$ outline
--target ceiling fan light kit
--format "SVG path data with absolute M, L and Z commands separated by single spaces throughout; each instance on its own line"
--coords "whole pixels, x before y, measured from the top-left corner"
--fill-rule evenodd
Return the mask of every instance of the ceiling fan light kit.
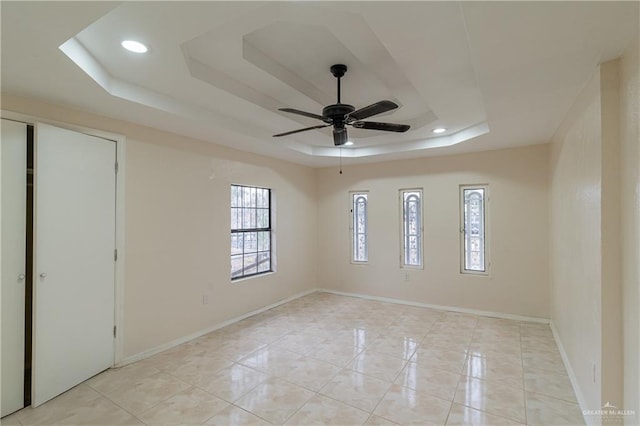
M 381 131 L 396 132 L 405 132 L 411 129 L 409 125 L 402 124 L 362 121 L 363 119 L 389 111 L 398 108 L 398 105 L 391 101 L 387 100 L 383 100 L 357 110 L 351 105 L 341 103 L 341 79 L 345 74 L 348 68 L 343 64 L 334 64 L 330 69 L 332 74 L 337 80 L 337 103 L 324 107 L 321 115 L 316 114 L 291 108 L 281 108 L 280 111 L 317 119 L 323 121 L 325 124 L 313 126 L 309 127 L 273 135 L 273 137 L 280 137 L 302 132 L 312 130 L 333 126 L 333 137 L 335 146 L 342 146 L 346 144 L 348 140 L 348 135 L 346 126 L 350 125 L 355 128 Z

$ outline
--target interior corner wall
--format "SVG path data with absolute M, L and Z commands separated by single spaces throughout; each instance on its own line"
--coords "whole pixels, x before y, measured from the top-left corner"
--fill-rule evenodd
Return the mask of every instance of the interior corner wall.
M 635 411 L 635 416 L 625 416 L 625 424 L 632 425 L 640 424 L 640 60 L 639 56 L 640 48 L 638 28 L 633 41 L 629 46 L 620 60 L 620 136 L 621 203 L 622 269 L 624 368 L 624 409 Z
M 601 409 L 600 379 L 601 363 L 601 217 L 601 117 L 600 76 L 599 69 L 581 93 L 552 141 L 550 165 L 550 244 L 551 320 L 568 361 L 578 398 L 584 409 Z
M 315 174 L 313 169 L 244 153 L 223 154 L 216 145 L 164 134 L 149 138 L 127 139 L 127 192 L 126 196 L 127 226 L 126 300 L 125 313 L 127 338 L 125 348 L 128 354 L 135 354 L 170 340 L 179 338 L 316 287 L 316 223 Z M 267 187 L 272 190 L 272 218 L 275 273 L 248 278 L 234 282 L 230 280 L 230 184 Z M 203 304 L 203 297 L 208 298 L 208 304 Z
M 335 167 L 318 170 L 318 210 L 320 267 L 318 281 L 320 286 L 331 290 L 419 303 L 549 319 L 548 242 L 548 145 L 533 146 L 468 154 L 346 166 L 342 175 Z M 488 276 L 461 274 L 459 186 L 466 184 L 489 184 L 488 223 L 490 272 Z M 403 188 L 423 188 L 424 221 L 424 270 L 400 269 L 401 222 L 398 190 Z M 350 259 L 350 210 L 349 191 L 369 190 L 368 219 L 369 261 L 366 265 L 351 264 Z
M 60 122 L 124 135 L 126 139 L 125 263 L 124 358 L 134 356 L 316 287 L 317 259 L 316 175 L 313 169 L 200 141 L 161 131 L 38 101 L 2 94 L 2 109 Z M 230 187 L 232 183 L 261 186 L 272 188 L 275 205 L 275 241 L 277 245 L 277 272 L 232 283 L 230 279 Z
M 550 198 L 551 316 L 583 409 L 598 410 L 607 403 L 638 413 L 638 308 L 638 181 L 638 65 L 636 40 L 635 53 L 602 64 L 577 99 L 553 139 L 551 147 Z M 635 424 L 638 417 L 626 415 L 625 422 Z M 603 419 L 593 417 L 586 420 L 596 423 Z
M 620 182 L 620 140 L 619 59 L 600 64 L 601 111 L 601 129 L 602 133 L 601 146 L 601 254 L 602 258 L 601 271 L 601 384 L 601 404 L 611 403 L 621 406 L 623 399 L 622 286 L 621 279 L 621 215 Z
M 551 319 L 569 364 L 578 397 L 584 409 L 598 410 L 608 402 L 625 411 L 624 423 L 635 426 L 640 418 L 640 243 L 640 75 L 638 33 L 620 59 L 602 64 L 573 106 L 554 138 L 551 147 L 550 178 L 550 243 Z M 595 423 L 601 419 L 589 419 Z

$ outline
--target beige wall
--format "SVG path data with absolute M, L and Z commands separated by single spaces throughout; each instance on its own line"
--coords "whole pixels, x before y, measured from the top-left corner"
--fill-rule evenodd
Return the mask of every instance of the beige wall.
M 548 145 L 463 155 L 425 158 L 345 167 L 342 176 L 335 167 L 318 170 L 318 211 L 320 267 L 318 280 L 319 286 L 334 290 L 423 303 L 543 318 L 549 318 L 547 181 Z M 477 276 L 460 273 L 459 188 L 463 184 L 489 184 L 490 276 Z M 400 216 L 398 189 L 423 187 L 424 207 L 424 270 L 409 270 L 409 281 L 405 281 L 405 270 L 400 269 Z M 369 265 L 350 264 L 349 203 L 348 191 L 369 190 Z
M 552 144 L 550 173 L 551 179 L 550 203 L 551 317 L 576 381 L 578 396 L 585 409 L 600 409 L 601 333 L 601 245 L 601 125 L 600 80 L 598 72 L 582 92 L 556 135 Z
M 638 85 L 638 45 L 636 40 L 623 58 L 602 64 L 577 100 L 553 139 L 551 150 L 550 195 L 551 318 L 573 374 L 578 395 L 585 409 L 596 410 L 608 402 L 626 410 L 635 410 L 637 416 L 626 416 L 625 422 L 636 425 L 639 413 L 639 318 L 638 246 L 640 233 L 638 225 L 640 185 L 638 140 L 638 100 L 640 96 Z M 600 419 L 587 418 L 595 423 Z
M 168 135 L 161 139 L 127 140 L 127 199 L 126 328 L 127 338 L 125 347 L 127 354 L 133 354 L 270 304 L 292 295 L 315 287 L 316 265 L 316 225 L 315 176 L 313 170 L 264 158 L 257 158 L 247 155 L 221 155 L 214 145 L 182 139 Z M 230 283 L 230 245 L 230 183 L 264 186 L 273 189 L 275 237 L 277 248 L 277 273 Z M 209 304 L 202 305 L 203 296 L 208 296 Z
M 622 272 L 624 361 L 624 409 L 635 410 L 635 418 L 627 417 L 626 424 L 640 424 L 640 147 L 640 67 L 638 35 L 636 32 L 635 41 L 628 47 L 620 62 L 620 110 L 621 200 Z
M 601 274 L 601 403 L 610 402 L 620 406 L 623 400 L 622 369 L 623 360 L 622 347 L 622 317 L 621 248 L 620 221 L 621 217 L 620 182 L 620 155 L 619 132 L 620 128 L 619 93 L 619 61 L 615 60 L 600 65 L 601 108 L 601 132 L 602 136 L 601 149 L 601 253 L 602 259 Z
M 2 95 L 2 109 L 71 124 L 126 135 L 126 248 L 125 329 L 124 356 L 132 356 L 315 287 L 317 229 L 316 225 L 315 172 L 310 168 L 246 153 L 156 130 L 21 98 Z M 277 255 L 277 273 L 235 283 L 230 283 L 229 188 L 231 182 L 269 187 L 274 190 Z M 203 296 L 208 296 L 208 304 L 203 304 Z

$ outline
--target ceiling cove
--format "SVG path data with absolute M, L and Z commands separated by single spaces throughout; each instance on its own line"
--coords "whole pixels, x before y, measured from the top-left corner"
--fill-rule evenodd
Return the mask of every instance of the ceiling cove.
M 420 81 L 418 87 L 406 72 L 407 66 L 394 59 L 394 51 L 403 45 L 386 36 L 382 40 L 372 25 L 384 33 L 384 26 L 379 23 L 386 10 L 376 11 L 375 2 L 366 15 L 356 10 L 345 10 L 332 3 L 276 3 L 253 3 L 235 9 L 225 19 L 201 20 L 185 26 L 180 16 L 189 6 L 178 9 L 175 3 L 160 5 L 165 11 L 150 16 L 139 3 L 123 3 L 63 43 L 60 48 L 70 59 L 110 95 L 193 121 L 202 121 L 266 143 L 275 143 L 308 156 L 361 158 L 451 146 L 488 133 L 489 128 L 466 37 L 464 17 L 457 4 L 437 4 L 438 12 L 431 18 L 438 37 L 447 37 L 447 58 L 436 57 L 429 61 L 433 73 L 449 72 L 465 82 L 465 90 L 451 95 L 460 103 L 458 114 L 465 119 L 446 123 L 448 133 L 436 136 L 432 131 L 442 121 L 437 108 L 443 96 Z M 349 134 L 356 145 L 342 150 L 332 145 L 330 130 L 323 129 L 276 142 L 270 141 L 270 135 L 280 130 L 312 125 L 309 119 L 282 113 L 277 109 L 286 107 L 318 112 L 336 100 L 335 80 L 328 70 L 333 63 L 346 63 L 350 70 L 343 80 L 343 101 L 359 108 L 381 99 L 390 99 L 401 107 L 383 115 L 388 120 L 411 125 L 411 130 L 402 136 L 355 129 Z M 137 28 L 128 31 L 149 46 L 149 59 L 125 58 L 116 49 L 115 38 L 121 37 L 111 29 L 117 20 L 119 28 Z M 164 25 L 169 29 L 164 39 L 150 40 L 143 28 Z M 168 59 L 172 65 L 172 70 L 153 69 L 154 62 L 166 64 Z M 168 76 L 178 75 L 179 83 L 166 80 Z M 456 58 L 454 66 L 448 58 Z M 115 40 L 109 45 L 104 41 Z

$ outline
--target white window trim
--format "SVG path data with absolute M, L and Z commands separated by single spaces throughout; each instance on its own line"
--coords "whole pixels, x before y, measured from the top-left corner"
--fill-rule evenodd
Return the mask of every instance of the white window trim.
M 400 269 L 406 269 L 420 270 L 424 269 L 424 196 L 422 188 L 403 188 L 399 190 L 399 207 L 400 221 L 399 219 L 400 227 Z M 420 255 L 419 257 L 420 265 L 409 265 L 405 264 L 405 239 L 404 204 L 404 192 L 420 192 L 420 245 L 419 243 Z
M 277 261 L 277 240 L 276 236 L 277 228 L 276 214 L 277 198 L 275 194 L 276 189 L 264 187 L 271 190 L 271 266 L 272 268 L 270 272 L 265 272 L 258 274 L 240 277 L 240 278 L 233 279 L 229 276 L 229 284 L 238 284 L 247 281 L 264 279 L 278 272 Z M 253 186 L 248 184 L 237 184 L 243 186 Z
M 459 186 L 459 220 L 460 226 L 459 230 L 460 236 L 459 242 L 460 252 L 460 273 L 466 275 L 489 276 L 491 267 L 490 254 L 490 196 L 488 184 L 467 184 Z M 465 202 L 464 195 L 464 190 L 471 189 L 484 189 L 484 251 L 485 271 L 478 271 L 465 269 L 465 239 L 464 206 Z
M 275 190 L 272 188 L 264 186 L 258 186 L 250 184 L 236 183 L 232 183 L 229 187 L 233 186 L 252 187 L 263 189 L 268 189 L 270 192 L 270 200 L 269 204 L 270 214 L 270 257 L 271 269 L 267 271 L 235 278 L 229 276 L 229 282 L 234 284 L 271 275 L 277 272 L 276 245 L 276 220 L 275 222 L 276 213 Z M 231 229 L 231 218 L 229 224 L 229 229 Z M 231 209 L 229 203 L 229 212 Z M 229 251 L 231 253 L 231 246 Z
M 349 255 L 351 264 L 358 265 L 368 265 L 369 263 L 370 246 L 369 221 L 369 190 L 361 190 L 359 191 L 349 191 L 349 229 L 350 251 Z M 365 233 L 366 237 L 366 241 L 367 261 L 359 261 L 354 259 L 355 240 L 354 235 L 354 228 L 355 212 L 353 211 L 354 205 L 354 197 L 361 194 L 367 194 L 366 215 L 367 220 L 366 223 L 366 228 Z

